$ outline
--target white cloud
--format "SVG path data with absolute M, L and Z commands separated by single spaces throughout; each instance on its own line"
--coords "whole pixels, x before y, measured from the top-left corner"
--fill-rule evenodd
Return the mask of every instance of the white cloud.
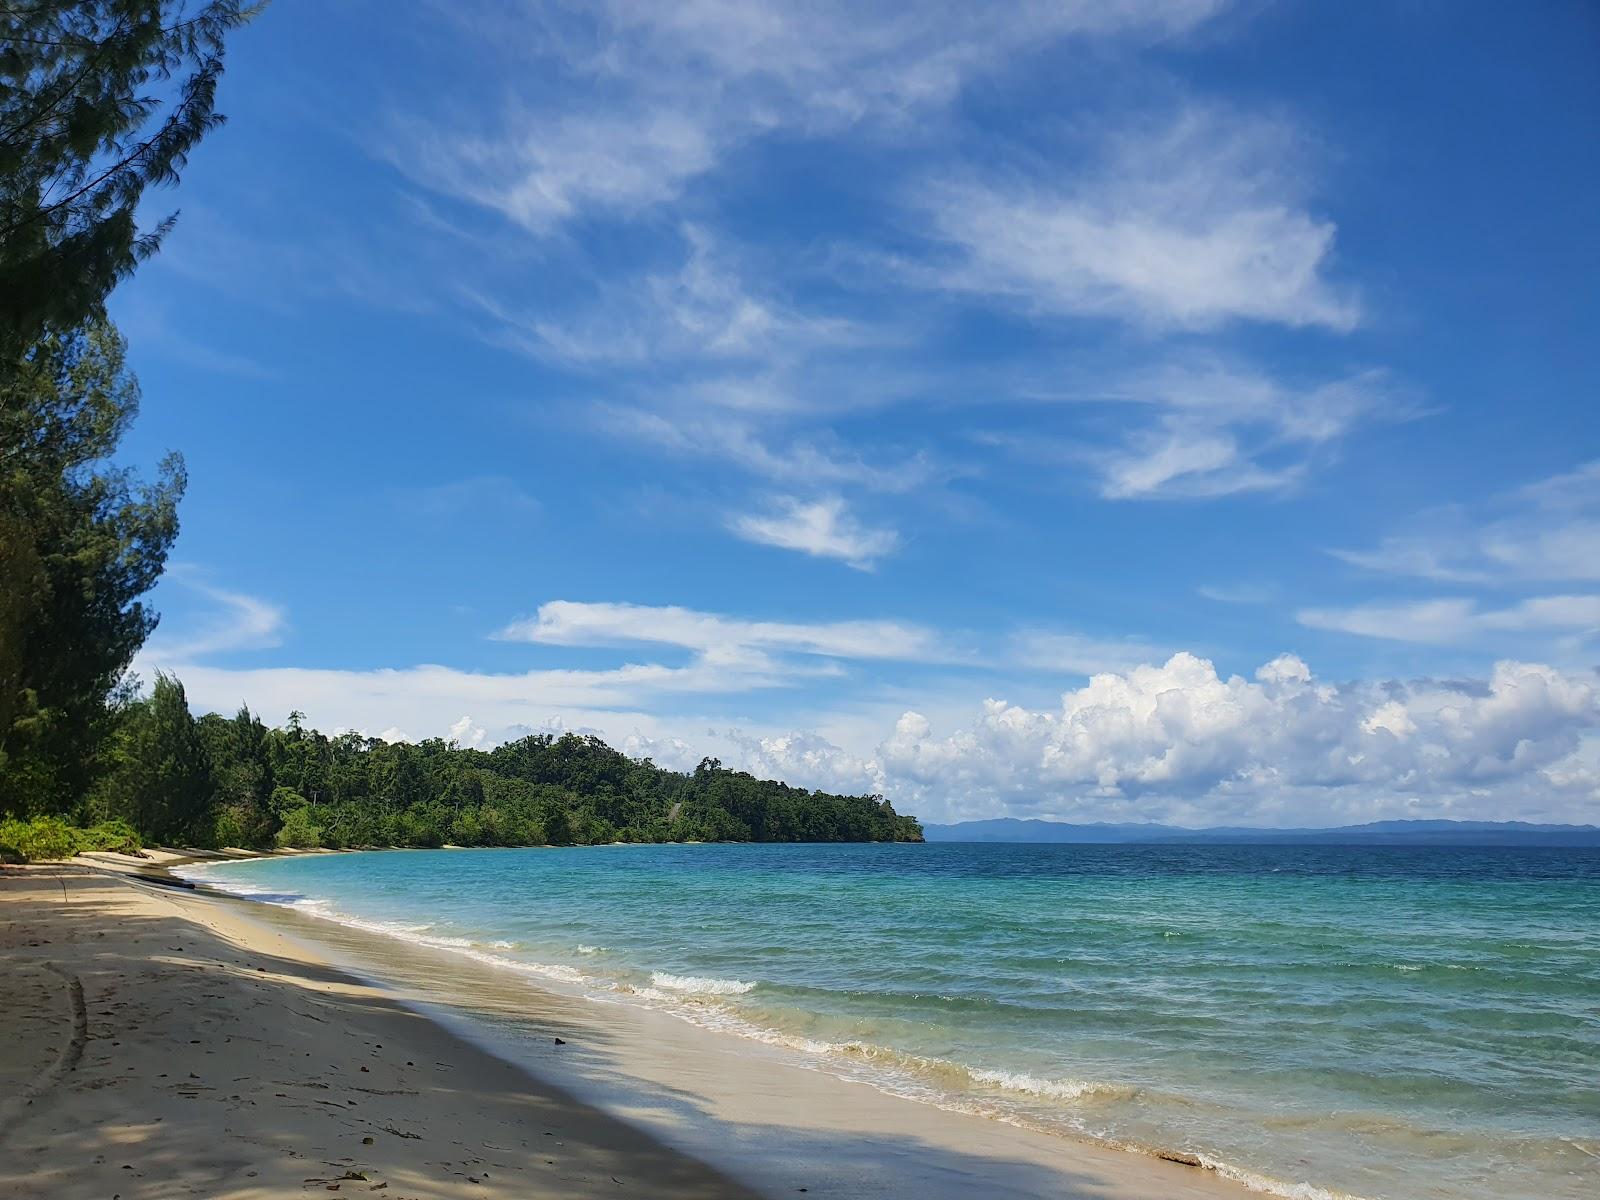
M 764 481 L 772 484 L 849 485 L 891 494 L 914 491 L 948 472 L 929 455 L 919 452 L 872 462 L 824 431 L 808 435 L 773 435 L 760 431 L 745 417 L 703 412 L 668 414 L 634 408 L 600 409 L 598 418 L 606 429 L 681 454 L 712 457 L 727 461 Z
M 1280 380 L 1254 368 L 1211 356 L 1192 356 L 1090 385 L 1079 385 L 1039 397 L 1114 418 L 1119 433 L 1113 441 L 1063 438 L 1038 434 L 988 434 L 982 439 L 1022 458 L 1088 469 L 1102 498 L 1118 500 L 1196 499 L 1288 490 L 1299 484 L 1319 462 L 1337 455 L 1343 441 L 1368 424 L 1413 418 L 1419 410 L 1382 371 L 1363 371 L 1329 382 L 1301 385 Z
M 683 258 L 670 267 L 604 280 L 587 300 L 520 313 L 482 292 L 466 292 L 467 301 L 496 322 L 489 339 L 544 360 L 580 367 L 657 367 L 666 362 L 752 361 L 766 364 L 820 348 L 848 346 L 861 338 L 863 332 L 847 320 L 803 314 L 772 294 L 763 294 L 746 281 L 753 270 L 704 226 L 682 226 Z
M 1252 606 L 1268 604 L 1276 598 L 1277 593 L 1275 589 L 1265 585 L 1249 583 L 1228 583 L 1199 586 L 1196 590 L 1198 595 L 1213 602 L 1230 605 Z
M 1148 642 L 1134 638 L 1093 638 L 1075 634 L 1034 630 L 1021 633 L 1013 637 L 1011 657 L 1015 665 L 1029 670 L 1054 672 L 1075 675 L 1090 675 L 1108 671 L 1124 671 L 1162 655 L 1162 651 Z
M 504 640 L 568 646 L 615 646 L 639 643 L 674 646 L 724 658 L 737 658 L 752 652 L 783 651 L 846 659 L 877 659 L 919 661 L 948 661 L 935 633 L 922 627 L 893 621 L 856 621 L 805 623 L 753 621 L 679 607 L 554 601 L 541 605 L 535 617 L 512 622 L 498 636 Z
M 1339 559 L 1375 572 L 1431 579 L 1439 582 L 1504 584 L 1528 581 L 1600 581 L 1600 463 L 1600 459 L 1526 486 L 1503 492 L 1472 511 L 1457 507 L 1424 514 L 1414 521 L 1414 530 L 1384 538 L 1373 550 L 1333 550 Z
M 140 653 L 145 663 L 155 659 L 178 662 L 229 651 L 263 649 L 279 646 L 287 625 L 286 614 L 281 607 L 260 598 L 215 586 L 205 581 L 194 568 L 175 564 L 168 572 L 167 579 L 210 600 L 217 608 L 202 616 L 186 632 L 175 634 L 169 630 L 155 634 Z M 135 669 L 148 674 L 148 666 Z
M 812 556 L 838 559 L 857 569 L 871 570 L 877 559 L 893 552 L 900 542 L 894 530 L 866 528 L 850 513 L 842 497 L 832 496 L 809 502 L 790 497 L 778 499 L 778 511 L 764 514 L 744 514 L 731 519 L 728 526 L 744 540 L 801 552 Z
M 1067 692 L 1055 711 L 1032 711 L 991 699 L 971 726 L 941 737 L 914 711 L 902 717 L 878 754 L 896 804 L 913 806 L 913 797 L 952 797 L 954 813 L 1039 812 L 1065 817 L 1124 816 L 1211 822 L 1241 820 L 1288 824 L 1407 815 L 1494 817 L 1543 813 L 1573 818 L 1600 799 L 1593 784 L 1567 770 L 1600 725 L 1600 687 L 1593 676 L 1572 676 L 1535 664 L 1500 663 L 1481 686 L 1431 682 L 1332 685 L 1316 682 L 1303 662 L 1288 655 L 1262 669 L 1254 681 L 1218 675 L 1210 662 L 1182 653 L 1161 665 L 1097 676 L 1081 689 Z
M 501 673 L 469 671 L 438 665 L 362 671 L 290 667 L 230 669 L 148 654 L 142 664 L 179 675 L 195 708 L 229 712 L 243 701 L 274 720 L 298 708 L 318 727 L 397 728 L 422 732 L 422 736 L 443 736 L 460 722 L 449 714 L 468 711 L 478 714 L 483 728 L 504 731 L 519 725 L 540 726 L 556 715 L 626 712 L 661 704 L 668 696 L 727 695 L 789 685 L 816 670 L 790 665 L 780 666 L 758 655 L 732 660 L 715 655 L 697 656 L 683 667 L 636 663 L 603 670 L 542 670 Z
M 1158 328 L 1210 329 L 1238 319 L 1349 331 L 1362 315 L 1354 294 L 1326 279 L 1335 233 L 1333 224 L 1306 211 L 1294 162 L 1300 157 L 1293 133 L 1280 123 L 1191 106 L 1163 128 L 1128 130 L 1106 140 L 1092 169 L 1064 168 L 1057 177 L 959 178 L 931 181 L 916 189 L 916 203 L 926 214 L 931 235 L 958 253 L 945 267 L 907 266 L 907 277 L 941 289 L 998 297 L 1041 315 L 1110 316 Z
M 489 209 L 540 235 L 566 222 L 604 214 L 633 215 L 676 198 L 734 147 L 777 131 L 822 136 L 870 121 L 898 124 L 949 103 L 973 75 L 1073 36 L 1164 35 L 1193 27 L 1221 6 L 1216 0 L 1129 0 L 1123 3 L 1033 3 L 997 8 L 948 2 L 911 13 L 899 5 L 837 2 L 801 5 L 747 0 L 667 5 L 618 0 L 604 5 L 551 5 L 508 13 L 460 15 L 457 22 L 486 69 L 499 67 L 499 79 L 514 98 L 496 121 L 472 127 L 432 114 L 395 123 L 388 159 L 423 186 Z M 572 101 L 552 101 L 551 79 L 567 84 Z
M 492 132 L 463 136 L 458 130 L 430 130 L 391 157 L 394 164 L 425 186 L 498 212 L 533 233 L 545 234 L 586 210 L 609 210 L 629 215 L 675 197 L 688 180 L 712 167 L 720 153 L 712 130 L 692 113 L 666 110 L 546 114 L 518 107 Z
M 1492 633 L 1600 632 L 1600 596 L 1578 595 L 1555 595 L 1528 598 L 1511 606 L 1487 610 L 1471 599 L 1447 598 L 1391 604 L 1373 604 L 1342 608 L 1305 609 L 1297 613 L 1297 620 L 1308 627 L 1399 641 L 1440 644 L 1466 641 Z
M 484 727 L 475 723 L 470 715 L 463 715 L 460 719 L 451 725 L 449 731 L 449 741 L 463 748 L 477 749 L 482 748 L 489 735 Z

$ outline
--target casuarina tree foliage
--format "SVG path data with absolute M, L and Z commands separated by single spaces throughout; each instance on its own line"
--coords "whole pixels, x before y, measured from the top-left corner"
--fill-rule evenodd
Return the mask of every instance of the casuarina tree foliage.
M 191 3 L 184 0 L 8 0 L 0 9 L 0 370 L 7 370 L 47 332 L 66 333 L 96 315 L 112 287 L 158 247 L 171 222 L 170 217 L 141 233 L 135 212 L 148 186 L 173 183 L 199 140 L 224 119 L 213 107 L 223 65 L 224 37 L 257 10 L 236 0 Z
M 96 321 L 75 332 L 45 335 L 0 387 L 0 812 L 56 811 L 81 795 L 98 770 L 97 750 L 120 702 L 115 694 L 133 657 L 155 625 L 155 615 L 139 600 L 158 579 L 178 528 L 176 507 L 186 482 L 181 458 L 169 454 L 154 485 L 142 485 L 128 470 L 111 465 L 109 458 L 138 407 L 138 386 L 124 366 L 125 343 L 109 324 Z
M 103 315 L 111 288 L 158 246 L 172 219 L 140 232 L 135 213 L 148 186 L 173 183 L 197 142 L 223 119 L 213 108 L 226 35 L 256 11 L 238 0 L 8 0 L 0 6 L 0 814 L 58 812 L 78 803 L 101 770 L 104 741 L 128 702 L 126 670 L 157 619 L 141 600 L 158 579 L 177 531 L 176 507 L 186 482 L 181 458 L 168 456 L 154 485 L 145 485 L 111 460 L 137 408 L 139 387 L 125 366 L 125 343 Z

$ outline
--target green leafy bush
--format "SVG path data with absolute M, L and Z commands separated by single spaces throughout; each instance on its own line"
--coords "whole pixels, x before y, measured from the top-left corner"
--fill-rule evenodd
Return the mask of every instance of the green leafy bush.
M 98 823 L 79 832 L 79 850 L 107 851 L 125 854 L 138 854 L 142 849 L 142 842 L 136 830 L 123 819 L 114 819 Z
M 35 817 L 27 821 L 12 819 L 0 821 L 0 845 L 23 861 L 70 858 L 77 852 L 79 831 L 58 818 L 50 817 Z
M 26 861 L 65 859 L 84 851 L 113 851 L 121 853 L 137 853 L 141 848 L 141 842 L 135 830 L 125 821 L 113 820 L 100 823 L 88 829 L 77 828 L 56 817 L 41 816 L 25 821 L 14 819 L 0 820 L 0 854 Z
M 290 810 L 284 815 L 282 827 L 277 833 L 276 842 L 279 847 L 305 849 L 317 847 L 322 843 L 323 830 L 314 823 L 308 806 L 302 806 Z

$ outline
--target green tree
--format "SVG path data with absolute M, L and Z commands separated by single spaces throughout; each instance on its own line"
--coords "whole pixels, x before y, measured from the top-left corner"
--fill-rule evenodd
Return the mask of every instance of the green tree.
M 113 781 L 134 827 L 155 841 L 171 844 L 186 844 L 205 839 L 215 789 L 209 757 L 197 725 L 190 712 L 183 685 L 173 677 L 158 673 L 150 698 L 133 708 L 123 733 L 128 742 L 125 764 Z
M 49 334 L 32 348 L 18 370 L 0 382 L 0 641 L 0 812 L 65 812 L 83 796 L 99 767 L 97 752 L 118 708 L 116 690 L 132 658 L 156 624 L 156 615 L 139 600 L 156 583 L 177 532 L 177 504 L 186 482 L 182 459 L 169 454 L 154 485 L 146 485 L 108 460 L 138 408 L 139 386 L 125 366 L 125 342 L 108 322 L 96 322 L 70 334 Z
M 11 368 L 47 332 L 63 334 L 99 315 L 105 295 L 143 259 L 155 251 L 172 222 L 171 216 L 143 234 L 136 226 L 135 212 L 148 186 L 174 184 L 192 149 L 224 119 L 215 109 L 215 91 L 223 69 L 224 38 L 260 8 L 236 0 L 11 0 L 0 8 L 0 375 Z

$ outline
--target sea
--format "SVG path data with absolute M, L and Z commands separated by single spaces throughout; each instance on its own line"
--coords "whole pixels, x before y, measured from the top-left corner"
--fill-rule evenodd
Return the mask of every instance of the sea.
M 1255 1188 L 1287 1197 L 1428 1200 L 1485 1196 L 1554 1200 L 1600 1197 L 1600 849 L 1426 847 L 934 844 L 920 845 L 660 845 L 347 853 L 206 864 L 186 871 L 212 887 L 502 966 L 540 987 L 602 1002 L 644 1005 L 910 1099 L 1054 1134 L 1190 1156 Z

